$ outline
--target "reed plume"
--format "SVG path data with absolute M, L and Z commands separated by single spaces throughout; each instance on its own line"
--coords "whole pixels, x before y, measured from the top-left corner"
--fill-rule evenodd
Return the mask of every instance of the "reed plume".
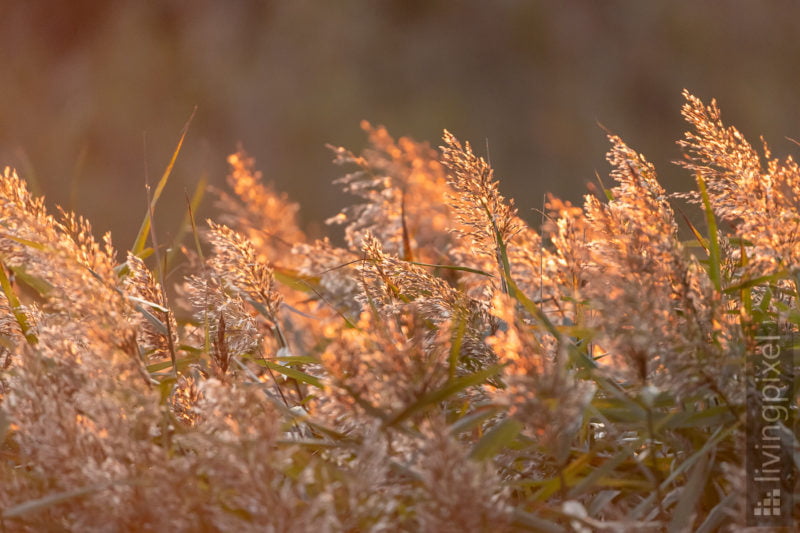
M 447 131 L 438 150 L 363 122 L 369 145 L 361 153 L 334 147 L 335 162 L 351 168 L 337 183 L 358 199 L 329 222 L 345 225 L 345 240 L 311 239 L 298 227 L 297 205 L 265 182 L 243 150 L 230 156 L 229 192 L 217 191 L 220 220 L 199 231 L 188 213 L 196 251 L 187 252 L 182 280 L 153 274 L 148 253 L 160 261 L 161 247 L 136 246 L 120 261 L 108 235 L 96 239 L 88 221 L 68 211 L 53 215 L 14 171 L 6 168 L 0 180 L 0 529 L 14 531 L 60 530 L 301 531 L 446 531 L 739 530 L 744 519 L 747 362 L 763 324 L 774 321 L 788 351 L 798 327 L 798 164 L 754 149 L 736 129 L 724 125 L 715 101 L 708 106 L 687 92 L 683 113 L 693 130 L 682 139 L 683 166 L 697 178 L 698 191 L 670 195 L 659 182 L 655 167 L 616 135 L 608 134 L 611 187 L 576 204 L 548 195 L 540 228 L 522 220 L 487 160 Z M 675 216 L 672 198 L 682 196 L 699 205 L 705 226 Z M 796 427 L 781 425 L 785 442 L 797 442 Z

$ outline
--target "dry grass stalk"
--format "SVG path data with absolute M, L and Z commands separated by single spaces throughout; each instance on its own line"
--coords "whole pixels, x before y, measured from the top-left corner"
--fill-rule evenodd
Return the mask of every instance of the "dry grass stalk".
M 681 164 L 698 177 L 702 193 L 687 195 L 704 206 L 709 228 L 705 234 L 695 226 L 696 248 L 681 241 L 673 209 L 652 165 L 616 136 L 609 136 L 612 185 L 605 199 L 588 196 L 580 207 L 550 196 L 539 232 L 520 219 L 512 201 L 504 199 L 490 164 L 447 131 L 440 151 L 364 123 L 370 146 L 359 154 L 335 147 L 336 161 L 356 168 L 337 182 L 361 200 L 332 219 L 345 225 L 345 245 L 308 241 L 296 222 L 297 206 L 262 182 L 252 160 L 241 151 L 231 156 L 230 194 L 220 193 L 224 225 L 208 221 L 208 254 L 193 254 L 177 298 L 168 300 L 143 258 L 130 253 L 121 265 L 108 236 L 96 241 L 86 220 L 68 212 L 54 218 L 11 169 L 2 173 L 0 192 L 0 530 L 47 530 L 436 531 L 697 529 L 734 530 L 741 525 L 743 474 L 744 359 L 760 321 L 775 320 L 785 333 L 797 332 L 800 173 L 793 159 L 761 158 L 737 130 L 723 125 L 716 103 L 707 106 L 687 93 L 683 112 L 693 129 L 681 143 L 687 156 Z

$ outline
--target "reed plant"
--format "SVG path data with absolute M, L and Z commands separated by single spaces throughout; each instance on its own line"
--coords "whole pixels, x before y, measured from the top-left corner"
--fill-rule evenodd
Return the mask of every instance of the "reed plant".
M 609 135 L 610 186 L 585 196 L 582 207 L 549 196 L 540 228 L 531 227 L 503 195 L 489 162 L 446 130 L 439 150 L 364 123 L 370 146 L 359 153 L 332 146 L 335 162 L 349 170 L 338 182 L 356 201 L 328 222 L 344 226 L 344 243 L 309 239 L 296 222 L 297 205 L 266 183 L 244 151 L 231 155 L 227 190 L 214 192 L 219 222 L 194 220 L 202 189 L 188 203 L 184 238 L 164 248 L 152 232 L 158 201 L 178 152 L 155 190 L 138 239 L 125 255 L 118 254 L 109 235 L 96 239 L 87 220 L 62 210 L 54 216 L 13 170 L 5 169 L 0 187 L 0 531 L 688 531 L 735 531 L 744 523 L 746 367 L 760 323 L 775 321 L 789 340 L 800 324 L 800 169 L 793 158 L 775 159 L 765 145 L 759 153 L 736 129 L 723 124 L 718 108 L 686 93 L 683 114 L 691 128 L 682 141 L 682 166 L 696 178 L 698 191 L 672 195 L 660 186 L 654 166 L 615 135 Z M 688 199 L 706 223 L 675 215 L 674 195 Z M 167 275 L 179 261 L 186 275 L 176 284 Z M 797 427 L 785 427 L 797 461 Z

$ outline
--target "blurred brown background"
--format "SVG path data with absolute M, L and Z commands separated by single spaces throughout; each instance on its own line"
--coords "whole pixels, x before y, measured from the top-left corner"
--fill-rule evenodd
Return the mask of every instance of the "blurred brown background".
M 663 181 L 675 188 L 690 188 L 691 179 L 668 162 L 679 155 L 674 143 L 684 130 L 679 111 L 684 86 L 703 98 L 718 97 L 727 121 L 736 125 L 755 143 L 763 133 L 779 155 L 798 151 L 785 137 L 800 138 L 800 39 L 797 34 L 800 2 L 785 0 L 734 2 L 688 0 L 608 1 L 461 1 L 427 0 L 323 1 L 26 1 L 0 0 L 0 165 L 14 165 L 51 204 L 60 203 L 90 217 L 98 231 L 113 230 L 118 247 L 129 246 L 145 211 L 144 168 L 157 181 L 195 104 L 198 111 L 170 183 L 157 212 L 159 231 L 173 234 L 184 211 L 183 188 L 191 190 L 202 176 L 221 184 L 226 172 L 225 158 L 241 141 L 270 180 L 301 203 L 304 222 L 316 226 L 347 201 L 330 182 L 341 171 L 331 165 L 325 142 L 361 149 L 365 142 L 358 125 L 361 118 L 387 126 L 391 132 L 437 143 L 443 127 L 484 151 L 487 143 L 505 194 L 515 197 L 526 218 L 539 220 L 531 209 L 540 206 L 545 190 L 577 201 L 596 170 L 606 175 L 606 143 L 598 122 L 619 134 L 658 165 Z

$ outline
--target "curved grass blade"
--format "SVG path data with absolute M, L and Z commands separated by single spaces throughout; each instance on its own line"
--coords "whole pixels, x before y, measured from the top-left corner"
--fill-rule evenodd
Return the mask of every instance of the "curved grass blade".
M 193 213 L 196 212 L 202 202 L 208 185 L 208 181 L 206 177 L 202 177 L 196 187 L 190 200 L 186 191 L 187 210 L 177 232 L 167 256 L 165 271 L 170 271 L 170 267 L 174 262 L 177 255 L 180 251 L 182 243 L 187 233 L 191 230 L 196 240 L 195 245 L 199 246 L 194 226 Z
M 674 533 L 691 530 L 691 528 L 694 511 L 700 500 L 700 497 L 708 481 L 708 473 L 711 468 L 713 461 L 709 459 L 708 454 L 703 454 L 693 469 L 688 481 L 682 489 L 681 496 L 673 513 L 673 517 L 668 527 L 668 533 Z
M 150 231 L 151 221 L 151 213 L 154 209 L 168 181 L 189 129 L 191 123 L 197 110 L 196 106 L 183 128 L 180 138 L 169 162 L 154 192 L 147 212 L 138 233 L 131 250 L 135 255 L 139 255 L 145 248 L 148 235 Z
M 133 306 L 145 319 L 153 325 L 160 334 L 166 336 L 170 333 L 165 323 L 158 318 L 143 307 L 142 305 L 137 304 Z
M 723 440 L 729 437 L 742 423 L 738 422 L 726 428 L 719 428 L 708 439 L 702 447 L 672 470 L 670 474 L 661 484 L 661 490 L 664 491 L 668 490 L 671 484 L 702 458 L 706 454 L 715 447 Z M 653 501 L 656 497 L 656 493 L 653 492 L 634 508 L 629 514 L 629 518 L 636 520 L 640 519 L 651 507 L 654 503 Z M 655 503 L 656 507 L 660 502 Z
M 291 269 L 277 266 L 272 266 L 274 276 L 275 280 L 288 287 L 303 292 L 312 292 L 313 288 L 312 285 L 319 285 L 320 278 L 301 274 Z
M 500 408 L 496 406 L 490 405 L 488 406 L 480 407 L 473 412 L 461 418 L 450 426 L 450 434 L 455 435 L 472 430 L 484 421 L 498 413 Z
M 709 234 L 708 239 L 709 274 L 712 281 L 718 293 L 721 289 L 720 250 L 718 236 L 718 229 L 715 216 L 710 201 L 707 189 L 703 178 L 699 173 L 696 177 L 701 196 L 706 217 L 707 225 Z
M 708 240 L 704 238 L 700 232 L 683 211 L 678 208 L 678 211 L 681 213 L 682 217 L 692 233 L 695 237 L 695 241 L 689 241 L 683 244 L 693 246 L 699 246 L 703 248 L 708 254 L 709 248 Z
M 13 273 L 16 279 L 35 291 L 41 298 L 46 298 L 48 293 L 53 289 L 52 285 L 46 281 L 38 277 L 28 274 L 24 268 L 18 267 L 10 267 L 10 269 Z
M 708 533 L 721 530 L 721 526 L 726 522 L 730 521 L 730 517 L 734 507 L 738 494 L 732 492 L 720 501 L 708 514 L 705 521 L 699 527 L 695 533 Z
M 442 388 L 425 395 L 416 402 L 407 407 L 391 419 L 386 425 L 391 426 L 397 425 L 416 413 L 421 411 L 433 404 L 443 401 L 464 389 L 484 383 L 489 378 L 501 372 L 505 365 L 492 365 L 486 369 L 454 379 Z
M 287 377 L 307 384 L 319 388 L 323 388 L 323 384 L 318 378 L 300 371 L 294 368 L 270 361 L 262 359 L 256 360 L 254 358 L 254 362 L 267 367 Z
M 779 272 L 774 274 L 762 276 L 754 278 L 742 280 L 738 283 L 729 286 L 723 289 L 723 292 L 727 294 L 732 294 L 742 290 L 748 289 L 753 287 L 785 278 L 788 272 Z
M 124 484 L 130 484 L 133 482 L 126 480 L 122 480 L 96 484 L 72 490 L 55 493 L 36 499 L 27 501 L 13 506 L 4 510 L 0 516 L 3 519 L 17 518 L 28 513 L 41 511 L 41 510 L 92 494 L 106 490 L 115 485 Z
M 603 479 L 608 479 L 615 470 L 626 461 L 635 456 L 635 450 L 630 446 L 628 446 L 616 453 L 613 457 L 609 458 L 600 466 L 591 471 L 591 473 L 571 488 L 568 494 L 568 498 L 576 498 L 581 495 L 598 486 Z
M 511 418 L 507 418 L 487 433 L 475 444 L 469 456 L 470 458 L 478 461 L 482 461 L 494 457 L 501 449 L 505 447 L 515 439 L 522 429 L 522 424 L 516 420 Z
M 26 239 L 21 238 L 5 233 L 0 233 L 0 237 L 11 240 L 25 246 L 35 249 L 39 251 L 48 251 L 48 248 L 43 244 L 33 241 Z
M 23 335 L 29 344 L 34 345 L 39 341 L 36 336 L 32 331 L 26 315 L 22 310 L 21 304 L 16 294 L 6 273 L 6 267 L 4 262 L 0 258 L 0 285 L 15 319 L 17 322 Z
M 544 519 L 531 513 L 515 508 L 512 512 L 512 524 L 524 530 L 536 531 L 543 533 L 565 533 L 567 530 L 562 526 L 550 521 Z
M 148 372 L 152 374 L 172 367 L 173 365 L 172 361 L 163 361 L 151 364 L 146 367 Z M 185 370 L 191 363 L 195 363 L 201 359 L 197 356 L 191 356 L 193 357 L 179 358 L 176 362 L 178 370 Z
M 466 272 L 480 275 L 493 278 L 494 275 L 481 270 L 467 267 L 453 265 L 433 264 L 426 263 L 413 261 L 407 261 L 408 263 L 413 265 L 433 268 Z

